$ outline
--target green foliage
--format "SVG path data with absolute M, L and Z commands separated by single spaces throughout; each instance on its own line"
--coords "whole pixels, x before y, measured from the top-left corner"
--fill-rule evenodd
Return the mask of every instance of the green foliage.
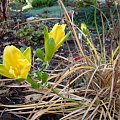
M 75 17 L 74 19 L 75 23 L 79 25 L 80 28 L 81 24 L 82 23 L 86 23 L 84 24 L 88 25 L 88 28 L 96 29 L 95 25 L 94 16 L 94 9 L 95 11 L 94 7 L 89 7 L 91 6 L 87 7 L 83 7 L 79 9 L 76 9 L 76 10 L 78 13 Z M 96 19 L 98 27 L 98 29 L 101 33 L 102 30 L 102 27 L 100 26 L 102 26 L 100 14 L 100 11 L 96 9 Z M 106 8 L 104 7 L 103 6 L 102 10 L 105 15 L 109 20 L 110 16 Z M 105 31 L 106 32 L 109 26 L 108 27 L 108 23 L 105 17 L 103 17 L 104 21 Z M 97 33 L 94 31 L 93 31 L 93 32 Z
M 52 58 L 54 54 L 55 50 L 55 43 L 53 39 L 52 38 L 48 38 L 50 39 L 46 40 L 45 45 L 45 51 L 46 55 L 45 53 L 45 59 L 43 59 L 47 62 L 48 61 L 49 63 Z
M 43 72 L 39 72 L 39 70 L 37 73 L 39 80 L 42 80 L 42 84 L 46 83 L 48 79 L 48 74 L 47 73 L 42 71 Z
M 31 77 L 33 76 L 29 74 L 27 78 L 27 82 L 29 82 L 30 83 L 32 88 L 37 89 L 41 88 L 39 87 L 44 87 L 48 85 L 47 81 L 48 79 L 48 73 L 41 71 L 37 71 L 36 73 L 39 80 L 40 81 L 36 81 Z
M 34 7 L 47 6 L 53 5 L 52 4 L 56 1 L 54 0 L 28 0 L 30 4 Z
M 99 7 L 96 1 L 98 0 L 77 0 L 76 3 L 76 4 L 78 8 L 75 8 L 75 11 L 77 11 L 77 15 L 74 18 L 75 23 L 79 25 L 80 28 L 81 23 L 86 23 L 84 24 L 88 25 L 88 28 L 93 28 L 91 29 L 95 31 L 92 32 L 97 33 L 95 30 L 96 30 L 96 24 L 98 28 L 98 30 L 101 34 L 102 30 L 102 24 L 101 20 L 100 11 L 101 8 L 101 12 L 104 14 L 102 14 L 104 23 L 104 32 L 106 33 L 110 26 L 111 17 L 109 16 L 111 16 L 108 8 L 107 8 L 105 3 L 102 3 L 102 4 L 100 9 Z M 112 5 L 111 10 L 114 11 L 113 14 L 114 22 L 116 22 L 117 18 L 117 13 L 115 9 L 116 9 L 113 3 L 113 7 Z M 96 18 L 96 22 L 95 20 Z
M 86 7 L 92 5 L 94 5 L 95 0 L 77 0 L 76 5 L 81 8 L 82 7 Z
M 44 61 L 44 53 L 39 47 L 36 51 L 36 55 L 40 60 Z
M 42 86 L 40 85 L 42 84 L 38 83 L 32 79 L 31 75 L 28 75 L 27 80 L 31 85 L 31 87 L 35 89 L 38 89 Z
M 40 44 L 40 42 L 41 37 L 42 39 L 43 33 L 42 29 L 37 29 L 36 27 L 32 26 L 26 26 L 28 25 L 25 26 L 20 29 L 19 30 L 16 34 L 17 38 L 24 38 L 29 42 L 36 44 L 39 42 Z
M 44 45 L 46 55 L 45 53 L 45 59 L 44 60 L 49 62 L 52 58 L 54 54 L 55 48 L 55 43 L 53 39 L 51 38 L 49 38 L 48 30 L 45 26 L 44 31 L 44 40 L 45 44 Z

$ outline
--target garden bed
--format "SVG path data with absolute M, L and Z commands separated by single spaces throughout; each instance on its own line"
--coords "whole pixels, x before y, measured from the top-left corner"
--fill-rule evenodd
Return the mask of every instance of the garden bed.
M 116 120 L 120 118 L 120 67 L 119 69 L 120 63 L 119 46 L 117 41 L 119 38 L 119 36 L 114 38 L 113 31 L 108 30 L 105 33 L 102 27 L 99 35 L 97 34 L 95 26 L 91 27 L 91 23 L 86 29 L 90 31 L 89 35 L 84 33 L 80 25 L 84 20 L 77 21 L 79 17 L 78 17 L 77 13 L 74 19 L 75 23 L 72 23 L 68 16 L 68 12 L 65 10 L 74 10 L 76 6 L 66 9 L 63 3 L 59 0 L 60 7 L 58 6 L 45 7 L 41 9 L 35 9 L 26 11 L 28 12 L 17 14 L 10 14 L 11 19 L 5 22 L 1 22 L 0 25 L 1 29 L 0 30 L 1 34 L 0 39 L 0 62 L 2 65 L 3 51 L 6 46 L 13 45 L 22 51 L 23 50 L 30 46 L 32 49 L 32 66 L 30 72 L 35 80 L 38 81 L 38 79 L 35 75 L 36 71 L 42 67 L 42 63 L 37 57 L 35 53 L 37 48 L 44 48 L 44 25 L 48 27 L 49 32 L 55 24 L 58 23 L 62 24 L 63 20 L 67 24 L 66 29 L 66 34 L 69 30 L 72 32 L 68 39 L 55 53 L 47 68 L 44 72 L 47 72 L 49 76 L 48 81 L 49 86 L 42 86 L 38 89 L 32 88 L 30 83 L 27 81 L 18 82 L 18 81 L 1 76 L 0 77 L 0 120 L 33 120 L 37 119 L 42 120 L 87 120 L 91 119 L 95 120 L 99 119 Z M 38 17 L 38 19 L 28 21 L 26 20 L 31 17 Z M 100 42 L 100 38 L 103 45 L 101 50 Z M 119 33 L 117 29 L 113 27 L 114 30 Z

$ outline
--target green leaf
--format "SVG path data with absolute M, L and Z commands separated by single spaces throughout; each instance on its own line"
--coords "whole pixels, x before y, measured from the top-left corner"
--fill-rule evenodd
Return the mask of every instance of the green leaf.
M 43 61 L 44 61 L 44 53 L 39 47 L 36 51 L 36 56 L 39 58 Z
M 42 83 L 46 83 L 48 79 L 48 74 L 44 72 L 42 74 Z
M 49 62 L 52 58 L 54 54 L 55 50 L 55 43 L 53 39 L 51 38 L 46 40 L 45 41 L 45 57 L 44 61 L 47 62 L 48 61 Z
M 18 81 L 16 82 L 21 82 L 27 80 L 25 79 L 19 78 L 14 80 Z
M 46 26 L 44 26 L 44 37 L 45 43 L 49 38 L 48 30 Z
M 39 70 L 37 73 L 36 73 L 40 81 L 41 79 L 42 81 L 41 73 Z
M 35 89 L 39 89 L 40 88 L 40 84 L 36 82 L 33 82 L 31 85 L 31 87 Z
M 41 84 L 36 82 L 37 81 L 34 81 L 30 75 L 28 75 L 27 79 L 28 80 L 26 81 L 30 83 L 32 88 L 37 89 L 41 87 Z
M 53 39 L 51 38 L 49 38 L 48 29 L 47 30 L 46 26 L 44 26 L 44 43 L 45 53 L 45 57 L 44 61 L 47 62 L 48 61 L 49 62 L 52 58 L 54 54 L 55 47 L 55 43 Z
M 13 77 L 5 67 L 3 64 L 0 64 L 0 74 L 9 78 L 13 78 Z
M 27 77 L 26 81 L 30 83 L 31 85 L 34 81 L 31 76 L 30 73 Z
M 89 32 L 88 29 L 84 29 L 83 27 L 83 32 L 86 36 Z
M 42 83 L 46 83 L 48 79 L 48 74 L 47 73 L 42 71 L 43 72 L 37 72 L 37 73 L 39 80 L 42 80 Z

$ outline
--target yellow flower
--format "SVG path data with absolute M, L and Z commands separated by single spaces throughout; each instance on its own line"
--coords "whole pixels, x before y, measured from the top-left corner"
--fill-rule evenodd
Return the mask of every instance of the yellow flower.
M 86 36 L 89 32 L 89 30 L 88 30 L 86 25 L 87 24 L 81 23 L 81 29 Z
M 66 24 L 58 25 L 60 24 L 55 24 L 53 28 L 52 29 L 49 34 L 49 38 L 53 38 L 53 39 L 55 43 L 56 49 L 54 50 L 56 50 L 61 46 L 63 42 L 63 38 L 65 37 L 65 30 Z
M 29 47 L 22 53 L 20 50 L 15 47 L 16 46 L 10 45 L 12 46 L 6 46 L 4 50 L 3 57 L 3 64 L 0 64 L 0 74 L 9 78 L 18 79 L 26 79 L 28 75 L 29 70 L 30 72 L 31 64 L 31 48 Z
M 54 54 L 56 51 L 57 50 L 58 50 L 61 45 L 66 41 L 69 36 L 71 32 L 69 31 L 65 36 L 65 30 L 66 24 L 58 25 L 60 24 L 55 24 L 51 31 L 48 33 L 48 30 L 45 26 L 44 33 L 45 45 L 44 43 L 45 51 L 45 57 L 44 61 L 45 61 L 49 62 L 52 58 Z

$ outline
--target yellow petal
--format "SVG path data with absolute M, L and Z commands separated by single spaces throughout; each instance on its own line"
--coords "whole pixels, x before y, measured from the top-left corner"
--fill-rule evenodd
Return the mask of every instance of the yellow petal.
M 16 76 L 14 68 L 13 68 L 11 65 L 9 70 L 8 70 L 10 75 L 14 76 L 12 77 L 14 78 L 18 77 Z
M 55 51 L 58 50 L 61 45 L 67 40 L 71 33 L 70 30 L 59 42 L 56 46 L 56 47 Z
M 27 78 L 28 72 L 29 72 L 31 67 L 31 63 L 27 61 L 29 60 L 25 59 L 20 59 L 19 62 L 19 66 L 21 66 L 20 75 L 22 78 Z
M 57 44 L 59 43 L 61 39 L 65 36 L 65 30 L 64 32 L 66 25 L 64 24 L 60 25 L 59 25 L 57 29 L 57 32 L 55 40 Z
M 3 63 L 5 66 L 5 67 L 9 69 L 10 67 L 11 66 L 16 67 L 18 64 L 18 59 L 20 59 L 22 55 L 21 51 L 14 46 L 13 45 L 11 46 L 6 46 L 4 50 L 3 59 Z
M 49 38 L 53 38 L 55 42 L 56 46 L 58 44 L 61 39 L 65 36 L 65 34 L 64 29 L 65 31 L 66 24 L 62 24 L 62 25 L 55 24 L 53 28 L 50 32 L 49 34 Z
M 5 68 L 3 64 L 0 64 L 0 74 L 9 78 L 14 78 L 14 76 L 10 74 L 8 70 Z
M 23 53 L 23 55 L 27 58 L 30 63 L 31 63 L 31 48 L 29 46 Z
M 27 64 L 21 69 L 21 73 L 19 77 L 20 78 L 27 78 L 28 74 L 29 70 L 30 72 L 31 64 Z

